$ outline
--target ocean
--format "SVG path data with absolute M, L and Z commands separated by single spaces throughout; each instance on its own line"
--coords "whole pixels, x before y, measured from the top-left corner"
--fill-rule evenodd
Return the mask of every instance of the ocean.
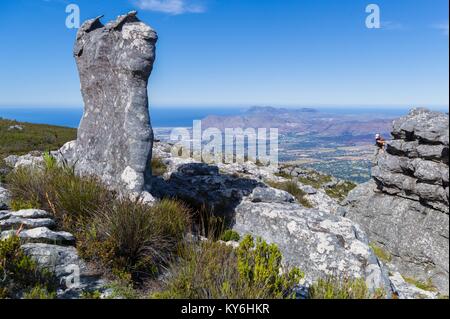
M 18 121 L 39 124 L 45 124 L 63 126 L 77 128 L 83 113 L 82 108 L 52 107 L 10 107 L 0 106 L 0 118 L 13 119 Z M 181 127 L 192 127 L 193 120 L 200 120 L 209 115 L 238 115 L 245 112 L 246 108 L 228 107 L 213 107 L 209 108 L 205 107 L 200 108 L 190 107 L 152 107 L 150 111 L 152 126 L 156 128 Z M 319 111 L 334 114 L 369 114 L 380 115 L 393 118 L 405 115 L 409 111 L 405 108 L 342 108 L 317 108 Z M 448 112 L 448 108 L 441 110 Z
M 37 124 L 45 124 L 78 128 L 83 112 L 82 108 L 30 107 L 0 107 L 0 118 L 13 119 L 22 122 L 27 122 Z M 238 115 L 246 109 L 232 108 L 174 108 L 176 107 L 166 108 L 159 107 L 150 109 L 151 122 L 153 127 L 191 127 L 194 120 L 200 120 L 209 115 Z

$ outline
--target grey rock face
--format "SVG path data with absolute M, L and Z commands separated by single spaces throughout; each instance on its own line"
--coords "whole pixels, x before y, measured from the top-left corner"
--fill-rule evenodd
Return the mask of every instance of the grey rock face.
M 344 204 L 346 208 L 345 216 L 360 224 L 367 232 L 370 240 L 375 242 L 391 253 L 394 262 L 402 275 L 426 282 L 430 280 L 443 294 L 448 294 L 449 288 L 449 177 L 448 154 L 448 115 L 423 109 L 414 109 L 409 115 L 394 122 L 392 134 L 395 140 L 388 142 L 386 151 L 379 155 L 372 170 L 373 181 L 359 186 L 350 193 Z
M 52 216 L 53 215 L 43 210 L 37 209 L 25 209 L 17 211 L 13 212 L 9 212 L 12 217 L 24 218 L 29 218 L 33 219 L 40 218 L 51 218 Z
M 100 17 L 85 22 L 78 32 L 74 52 L 80 77 L 82 95 L 84 102 L 84 113 L 79 127 L 77 141 L 62 149 L 63 156 L 75 163 L 77 171 L 82 174 L 98 176 L 105 184 L 120 191 L 124 189 L 131 193 L 143 191 L 151 176 L 151 154 L 153 139 L 153 133 L 150 122 L 148 106 L 147 86 L 155 58 L 156 31 L 137 19 L 136 12 L 131 12 L 105 25 L 100 22 Z
M 289 266 L 299 266 L 306 274 L 309 282 L 330 275 L 364 278 L 371 289 L 382 288 L 389 293 L 391 289 L 387 274 L 371 250 L 366 237 L 357 224 L 345 218 L 339 217 L 319 209 L 307 209 L 296 202 L 293 196 L 283 191 L 269 187 L 261 181 L 242 174 L 242 168 L 237 165 L 221 166 L 219 172 L 216 167 L 199 163 L 195 163 L 168 155 L 167 151 L 163 151 L 163 147 L 158 147 L 158 157 L 163 158 L 170 172 L 166 179 L 155 178 L 152 191 L 156 197 L 174 197 L 182 199 L 198 207 L 206 206 L 218 215 L 222 214 L 230 218 L 232 228 L 242 235 L 249 234 L 260 237 L 279 246 L 284 257 L 284 262 Z M 271 174 L 267 171 L 257 174 L 276 180 L 275 171 Z M 326 193 L 317 192 L 313 196 L 326 196 Z
M 39 227 L 31 229 L 27 230 L 24 230 L 19 233 L 19 237 L 23 242 L 28 243 L 44 243 L 64 245 L 75 245 L 75 239 L 73 235 L 69 233 L 65 232 L 58 232 L 52 231 L 45 227 Z M 14 235 L 15 231 L 5 231 L 1 233 L 1 239 L 7 238 Z
M 38 218 L 34 219 L 15 217 L 11 217 L 4 220 L 0 220 L 0 230 L 9 230 L 13 229 L 18 230 L 22 225 L 22 228 L 27 229 L 35 228 L 40 227 L 45 227 L 52 228 L 55 226 L 55 222 L 51 219 L 47 218 Z
M 261 237 L 271 243 L 276 243 L 283 254 L 284 262 L 288 265 L 300 267 L 306 274 L 307 280 L 311 282 L 328 275 L 333 276 L 347 276 L 351 278 L 364 278 L 370 290 L 381 288 L 387 292 L 391 292 L 390 282 L 386 273 L 369 247 L 367 238 L 358 225 L 347 219 L 316 210 L 306 209 L 296 203 L 253 202 L 245 200 L 236 209 L 235 225 L 233 229 L 242 235 L 249 234 Z
M 21 246 L 25 253 L 36 261 L 40 267 L 45 268 L 53 272 L 58 280 L 60 285 L 57 294 L 59 299 L 69 299 L 80 298 L 82 291 L 105 291 L 106 283 L 98 276 L 91 274 L 85 263 L 79 257 L 75 247 L 63 246 L 41 243 L 28 243 Z
M 0 210 L 7 209 L 10 201 L 10 195 L 8 191 L 0 185 Z
M 0 241 L 17 234 L 21 241 L 21 246 L 25 253 L 34 259 L 40 267 L 52 271 L 59 283 L 57 293 L 57 297 L 61 299 L 80 298 L 82 291 L 106 291 L 107 283 L 98 276 L 90 271 L 85 263 L 79 257 L 75 246 L 75 237 L 71 234 L 67 232 L 50 230 L 49 227 L 55 227 L 55 222 L 51 219 L 52 215 L 46 211 L 35 209 L 29 209 L 17 211 L 0 211 Z

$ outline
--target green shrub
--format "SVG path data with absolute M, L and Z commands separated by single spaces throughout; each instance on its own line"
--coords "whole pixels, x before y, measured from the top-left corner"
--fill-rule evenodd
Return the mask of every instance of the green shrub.
M 46 297 L 54 297 L 54 292 L 56 289 L 56 284 L 55 279 L 49 271 L 40 269 L 34 260 L 27 256 L 20 247 L 20 240 L 16 235 L 4 240 L 0 240 L 0 273 L 2 276 L 0 282 L 0 298 L 18 298 L 22 296 L 29 298 Z
M 392 261 L 392 257 L 390 253 L 384 249 L 380 247 L 374 243 L 370 243 L 369 245 L 372 250 L 373 250 L 375 255 L 382 261 L 386 263 L 388 263 Z
M 35 199 L 28 200 L 14 199 L 10 201 L 10 206 L 13 211 L 18 211 L 24 209 L 38 209 L 40 206 L 39 202 Z
M 380 299 L 385 298 L 385 294 L 383 291 L 379 290 L 372 294 L 370 292 L 364 280 L 365 279 L 354 279 L 331 277 L 324 279 L 320 279 L 309 288 L 309 298 L 312 299 Z
M 80 298 L 83 299 L 87 299 L 94 300 L 101 299 L 101 292 L 97 290 L 93 291 L 82 291 L 81 295 L 80 293 Z
M 170 200 L 163 200 L 151 207 L 134 201 L 122 200 L 95 212 L 91 223 L 86 227 L 86 231 L 80 235 L 79 246 L 82 256 L 90 260 L 97 260 L 110 269 L 115 269 L 132 274 L 135 280 L 140 278 L 157 274 L 160 267 L 166 264 L 171 256 L 177 251 L 178 247 L 190 225 L 190 212 L 185 206 L 178 202 Z
M 49 292 L 46 287 L 42 287 L 38 285 L 33 288 L 29 291 L 24 293 L 23 298 L 26 299 L 55 299 L 56 297 L 56 293 L 55 291 Z
M 357 185 L 354 183 L 347 181 L 345 181 L 333 187 L 329 188 L 326 189 L 326 193 L 331 197 L 340 200 L 340 201 L 345 199 L 351 190 L 353 190 Z
M 298 180 L 303 184 L 309 185 L 317 189 L 321 188 L 324 184 L 331 182 L 332 180 L 331 176 L 325 175 L 321 173 L 314 171 L 310 170 L 306 176 L 304 176 L 298 177 Z
M 180 252 L 181 260 L 172 266 L 171 271 L 172 275 L 168 280 L 163 291 L 155 294 L 151 297 L 160 298 L 199 299 L 235 299 L 288 298 L 293 296 L 292 291 L 293 287 L 299 282 L 303 275 L 298 269 L 293 269 L 287 273 L 280 274 L 281 262 L 281 253 L 275 245 L 269 245 L 260 239 L 255 242 L 252 237 L 246 236 L 237 250 L 220 243 L 212 241 L 204 241 L 197 245 L 188 245 Z
M 426 291 L 435 292 L 437 291 L 437 289 L 432 282 L 431 279 L 424 281 L 409 277 L 406 276 L 402 276 L 405 281 L 406 282 L 415 286 L 418 288 Z
M 300 189 L 295 181 L 280 182 L 276 182 L 268 181 L 269 182 L 265 182 L 270 186 L 287 192 L 294 196 L 300 204 L 304 206 L 304 207 L 311 208 L 313 207 L 306 197 L 307 193 Z
M 12 197 L 12 202 L 31 204 L 32 208 L 41 208 L 53 212 L 57 221 L 62 228 L 77 233 L 79 225 L 85 221 L 90 219 L 92 212 L 110 203 L 113 197 L 111 193 L 94 178 L 88 177 L 83 178 L 75 175 L 73 168 L 54 166 L 52 164 L 44 169 L 22 168 L 15 170 L 8 175 L 6 181 Z
M 235 231 L 228 229 L 222 234 L 221 239 L 223 241 L 227 242 L 232 241 L 236 241 L 236 242 L 240 240 L 240 235 Z
M 167 171 L 167 167 L 161 159 L 157 157 L 153 157 L 151 161 L 152 172 L 153 176 L 160 176 L 164 175 Z

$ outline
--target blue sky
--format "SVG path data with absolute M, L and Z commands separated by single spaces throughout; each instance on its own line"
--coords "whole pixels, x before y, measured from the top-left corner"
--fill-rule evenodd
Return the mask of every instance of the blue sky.
M 449 69 L 448 0 L 233 0 L 6 0 L 0 2 L 0 106 L 82 106 L 77 70 L 71 53 L 76 31 L 65 27 L 66 7 L 70 2 L 80 6 L 82 21 L 103 14 L 105 22 L 124 12 L 137 9 L 140 19 L 152 26 L 158 32 L 157 59 L 150 81 L 149 93 L 151 106 L 240 106 L 263 105 L 286 106 L 449 106 Z M 366 6 L 371 3 L 377 3 L 381 10 L 382 29 L 369 29 L 365 28 Z

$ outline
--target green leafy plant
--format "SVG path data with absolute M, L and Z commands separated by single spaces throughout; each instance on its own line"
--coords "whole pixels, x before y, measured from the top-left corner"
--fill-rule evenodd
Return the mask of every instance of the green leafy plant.
M 357 185 L 352 182 L 347 181 L 339 183 L 338 184 L 332 187 L 325 190 L 327 194 L 331 197 L 341 201 L 342 200 L 346 198 L 350 191 L 354 189 Z
M 374 243 L 370 243 L 369 245 L 372 250 L 373 250 L 375 255 L 382 261 L 386 263 L 388 263 L 392 261 L 392 257 L 390 253 L 376 244 Z
M 39 202 L 35 199 L 26 200 L 16 199 L 12 199 L 10 203 L 10 206 L 13 211 L 17 211 L 25 209 L 38 209 L 40 206 Z
M 168 263 L 168 259 L 176 252 L 179 245 L 190 226 L 190 211 L 181 203 L 170 200 L 163 200 L 151 207 L 134 201 L 122 200 L 93 213 L 94 217 L 91 224 L 87 228 L 85 233 L 80 236 L 79 248 L 83 256 L 88 259 L 96 259 L 109 268 L 124 271 L 133 275 L 133 279 L 157 274 L 160 267 Z
M 276 245 L 269 245 L 259 238 L 255 242 L 251 236 L 245 236 L 237 251 L 219 242 L 209 241 L 202 242 L 197 245 L 186 245 L 180 253 L 181 260 L 172 265 L 171 270 L 172 275 L 168 280 L 164 290 L 153 295 L 154 298 L 167 298 L 200 299 L 206 298 L 219 299 L 235 299 L 286 298 L 293 297 L 293 288 L 304 275 L 299 269 L 295 268 L 287 272 L 280 273 L 281 265 L 281 254 Z
M 435 292 L 437 291 L 437 289 L 432 282 L 431 279 L 425 280 L 427 281 L 420 280 L 413 278 L 405 276 L 402 276 L 403 278 L 406 282 L 415 286 L 418 288 L 426 291 Z
M 331 276 L 324 279 L 320 279 L 309 288 L 309 298 L 312 299 L 381 299 L 385 298 L 385 292 L 381 290 L 378 290 L 373 293 L 370 292 L 363 278 L 358 279 L 340 278 Z
M 43 297 L 50 298 L 55 296 L 54 293 L 56 289 L 56 283 L 55 279 L 51 273 L 44 269 L 40 269 L 34 260 L 27 256 L 20 247 L 20 240 L 17 236 L 13 236 L 0 241 L 0 273 L 2 277 L 0 281 L 0 297 L 5 298 L 21 298 L 19 297 L 32 298 Z
M 239 241 L 240 239 L 240 235 L 236 232 L 232 230 L 228 229 L 229 230 L 225 230 L 225 231 L 222 235 L 220 239 L 223 241 L 227 242 L 232 241 Z
M 153 157 L 151 161 L 152 172 L 153 176 L 160 176 L 164 175 L 167 171 L 167 165 L 163 162 L 161 158 L 157 157 Z

